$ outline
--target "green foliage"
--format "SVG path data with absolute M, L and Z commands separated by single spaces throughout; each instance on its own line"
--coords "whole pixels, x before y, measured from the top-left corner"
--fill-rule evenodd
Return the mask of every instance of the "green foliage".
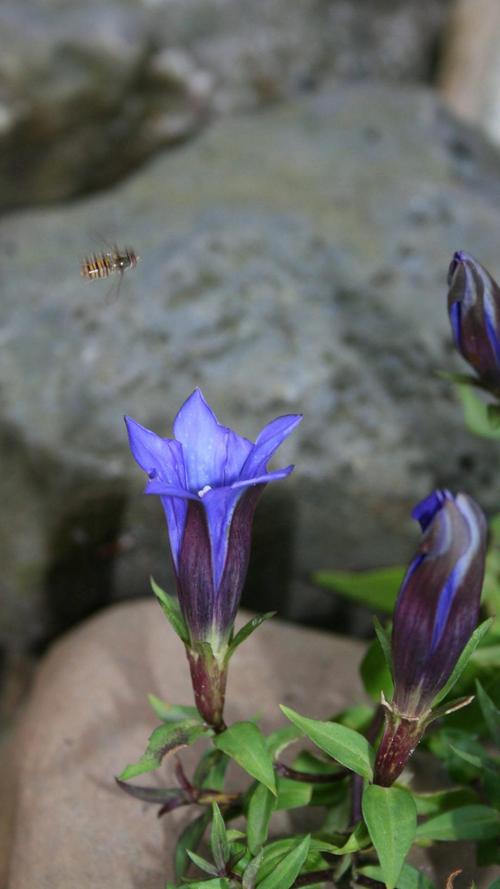
M 280 706 L 286 717 L 302 730 L 305 735 L 330 756 L 342 765 L 370 781 L 373 777 L 373 769 L 374 753 L 366 738 L 351 729 L 336 723 L 319 721 L 302 716 L 289 708 Z
M 238 646 L 248 638 L 263 622 L 272 618 L 276 613 L 274 610 L 254 617 L 241 628 L 231 641 L 228 650 L 227 658 L 228 660 L 234 653 Z
M 496 744 L 500 749 L 500 709 L 496 707 L 493 701 L 486 692 L 479 681 L 476 681 L 476 689 L 478 700 L 482 713 L 490 734 Z
M 407 790 L 396 787 L 381 787 L 369 784 L 364 790 L 362 804 L 363 814 L 370 836 L 379 858 L 380 866 L 387 889 L 392 889 L 396 886 L 406 857 L 414 841 L 417 827 L 417 812 L 415 803 L 411 795 Z
M 480 643 L 490 628 L 493 622 L 493 618 L 489 618 L 477 627 L 461 654 L 450 677 L 445 685 L 433 700 L 432 707 L 436 707 L 441 701 L 445 699 L 464 671 Z
M 471 805 L 445 812 L 430 819 L 417 826 L 416 838 L 420 841 L 484 840 L 500 836 L 500 813 L 493 808 L 481 805 Z
M 363 684 L 366 691 L 377 703 L 381 701 L 381 691 L 389 701 L 392 697 L 394 687 L 392 678 L 383 649 L 378 637 L 368 646 L 360 666 L 360 673 Z
M 397 881 L 395 885 L 397 889 L 434 889 L 432 882 L 423 874 L 408 864 L 404 864 Z M 376 865 L 365 865 L 359 869 L 359 873 L 374 880 L 384 882 L 384 875 L 381 867 Z
M 467 382 L 462 383 L 460 382 L 456 384 L 456 390 L 463 405 L 465 423 L 469 430 L 480 437 L 500 439 L 500 430 L 496 411 L 491 409 L 497 406 L 485 401 L 477 392 L 477 386 L 471 384 Z
M 254 778 L 264 784 L 276 796 L 277 791 L 272 761 L 271 757 L 267 749 L 264 737 L 258 727 L 253 722 L 237 722 L 214 738 L 214 743 L 217 748 L 233 759 Z
M 118 778 L 123 781 L 158 768 L 166 754 L 177 751 L 183 747 L 193 745 L 199 738 L 213 734 L 212 730 L 203 724 L 190 720 L 184 722 L 161 725 L 155 729 L 149 738 L 146 751 L 136 763 L 127 766 Z
M 288 852 L 277 863 L 271 872 L 261 881 L 256 882 L 258 889 L 290 889 L 296 878 L 300 872 L 309 852 L 310 842 L 310 837 L 306 836 L 301 840 Z
M 265 785 L 258 783 L 255 787 L 250 795 L 247 812 L 247 835 L 248 847 L 252 855 L 257 855 L 263 845 L 267 840 L 270 818 L 276 806 L 276 798 Z
M 163 591 L 152 577 L 151 582 L 152 589 L 173 629 L 182 641 L 186 644 L 189 642 L 189 634 L 177 599 Z
M 168 723 L 180 722 L 187 719 L 201 721 L 201 717 L 196 708 L 192 706 L 172 705 L 164 702 L 153 694 L 148 694 L 148 700 L 156 716 L 161 720 Z
M 211 817 L 211 813 L 207 811 L 188 824 L 179 837 L 175 848 L 174 859 L 175 876 L 176 880 L 181 880 L 186 874 L 189 864 L 188 850 L 193 851 L 198 848 Z
M 384 612 L 388 614 L 392 613 L 400 586 L 405 574 L 405 569 L 399 566 L 394 566 L 374 570 L 353 572 L 345 571 L 322 571 L 314 574 L 314 580 L 322 586 L 372 609 Z

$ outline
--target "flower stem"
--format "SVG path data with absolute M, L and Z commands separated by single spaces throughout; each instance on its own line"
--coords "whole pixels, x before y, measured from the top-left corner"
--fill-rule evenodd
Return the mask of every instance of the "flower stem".
M 224 731 L 226 727 L 223 718 L 227 672 L 225 665 L 221 666 L 213 654 L 204 651 L 200 652 L 186 646 L 186 650 L 189 663 L 196 707 L 205 722 L 217 733 Z
M 375 765 L 374 783 L 386 787 L 390 787 L 400 775 L 422 737 L 425 730 L 425 719 L 407 717 L 392 709 L 391 705 L 386 704 L 385 723 L 385 730 L 378 749 Z

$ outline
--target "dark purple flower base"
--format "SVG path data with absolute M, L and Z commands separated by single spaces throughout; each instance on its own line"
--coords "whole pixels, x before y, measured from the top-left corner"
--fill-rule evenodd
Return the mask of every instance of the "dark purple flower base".
M 374 783 L 386 787 L 391 786 L 398 778 L 410 758 L 424 733 L 426 724 L 426 720 L 407 718 L 387 709 L 385 717 L 385 725 L 384 734 L 378 749 L 375 766 Z

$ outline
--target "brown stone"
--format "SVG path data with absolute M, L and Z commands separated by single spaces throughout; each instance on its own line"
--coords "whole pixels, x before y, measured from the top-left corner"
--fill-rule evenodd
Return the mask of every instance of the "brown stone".
M 112 778 L 143 752 L 148 735 L 158 722 L 145 699 L 149 691 L 172 703 L 192 703 L 189 674 L 182 646 L 163 618 L 154 600 L 117 606 L 92 619 L 54 645 L 38 671 L 31 697 L 15 738 L 16 801 L 8 889 L 162 889 L 171 871 L 172 854 L 177 835 L 192 815 L 181 809 L 157 821 L 155 807 L 148 807 L 120 792 Z M 261 627 L 236 653 L 230 669 L 226 714 L 228 722 L 261 714 L 264 731 L 285 723 L 277 705 L 283 702 L 313 717 L 325 716 L 364 698 L 356 671 L 364 647 L 360 643 L 272 620 Z M 171 764 L 167 760 L 160 777 L 146 774 L 138 783 L 171 783 Z M 189 774 L 203 743 L 181 754 Z M 297 811 L 294 815 L 295 829 L 299 823 Z

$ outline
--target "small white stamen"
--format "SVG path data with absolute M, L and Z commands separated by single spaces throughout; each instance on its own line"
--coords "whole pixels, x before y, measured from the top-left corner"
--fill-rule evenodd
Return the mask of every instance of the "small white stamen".
M 212 487 L 211 486 L 207 484 L 202 489 L 198 491 L 198 495 L 199 497 L 203 497 L 205 494 L 211 490 L 212 490 Z

